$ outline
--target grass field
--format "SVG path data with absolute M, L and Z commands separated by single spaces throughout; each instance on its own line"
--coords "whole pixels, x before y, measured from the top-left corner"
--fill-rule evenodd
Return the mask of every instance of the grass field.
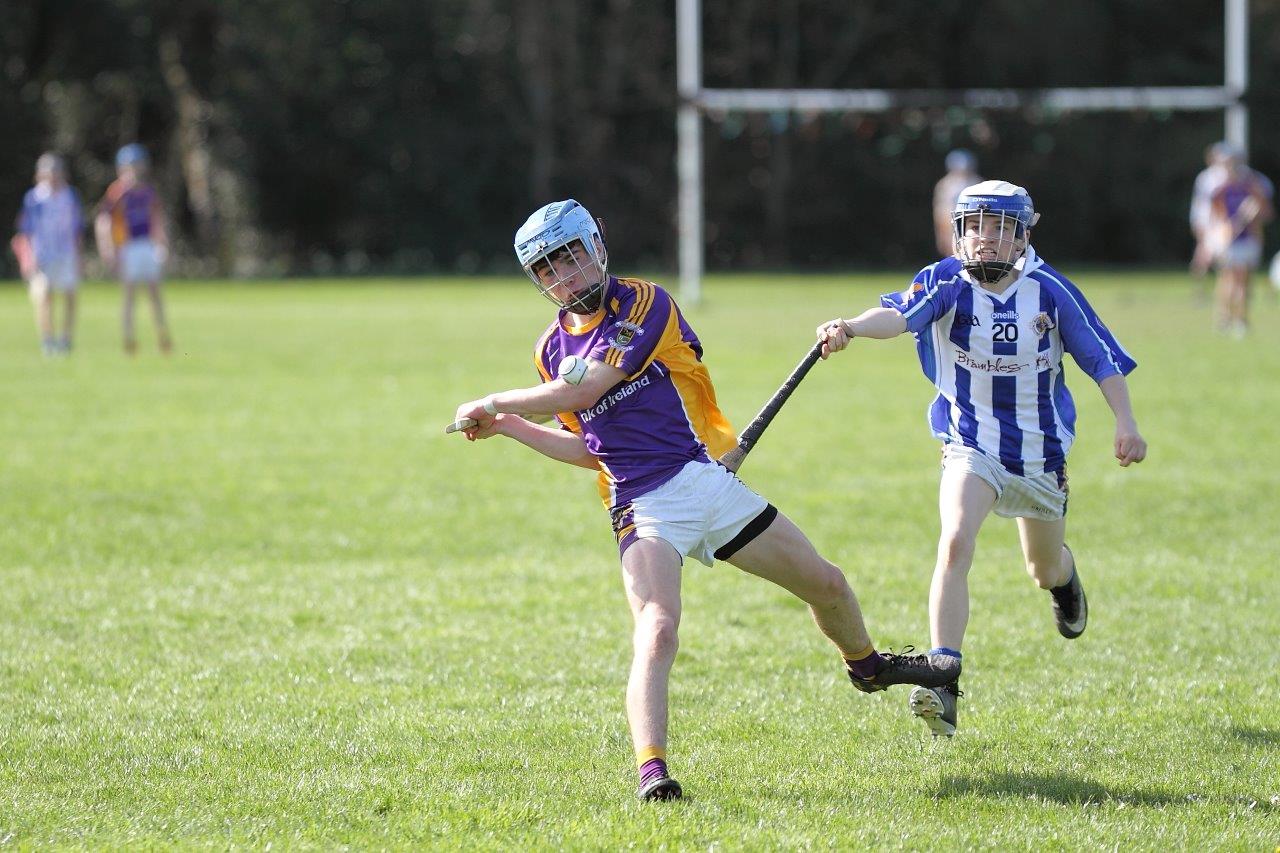
M 114 289 L 88 288 L 78 350 L 66 361 L 39 357 L 24 296 L 15 284 L 0 293 L 3 457 L 0 473 L 0 846 L 140 847 L 793 848 L 1275 849 L 1280 839 L 1280 653 L 1277 649 L 1280 437 L 1280 312 L 1270 292 L 1255 304 L 1255 334 L 1240 343 L 1214 336 L 1186 278 L 1092 273 L 1078 280 L 1140 365 L 1130 384 L 1151 455 L 1141 467 L 1122 471 L 1110 456 L 1111 418 L 1098 392 L 1073 365 L 1069 379 L 1081 408 L 1068 531 L 1093 605 L 1089 632 L 1070 644 L 1054 632 L 1048 601 L 1023 574 L 1013 524 L 993 518 L 979 540 L 959 737 L 936 743 L 906 710 L 906 690 L 859 695 L 796 600 L 727 566 L 687 565 L 682 646 L 674 674 L 672 765 L 690 797 L 681 803 L 640 805 L 622 708 L 630 632 L 609 526 L 588 473 L 547 461 L 503 439 L 475 445 L 440 433 L 460 400 L 536 381 L 529 353 L 551 307 L 517 279 L 388 283 L 181 285 L 169 289 L 178 354 L 158 357 L 143 314 L 144 354 L 130 361 L 119 351 Z M 879 646 L 927 645 L 926 598 L 936 538 L 937 447 L 923 423 L 930 392 L 905 339 L 865 343 L 814 370 L 746 464 L 742 476 L 795 519 L 854 582 Z M 725 412 L 741 427 L 805 351 L 818 321 L 857 312 L 901 276 L 713 279 L 705 306 L 687 313 L 702 338 Z

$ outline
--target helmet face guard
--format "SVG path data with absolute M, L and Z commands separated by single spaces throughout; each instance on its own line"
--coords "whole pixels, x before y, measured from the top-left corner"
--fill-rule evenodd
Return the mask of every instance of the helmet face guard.
M 995 283 L 1011 273 L 1025 253 L 1031 228 L 1040 219 L 1026 190 L 1004 182 L 988 181 L 965 189 L 957 200 L 952 217 L 956 256 L 960 259 L 964 270 L 980 283 Z
M 547 205 L 535 212 L 517 232 L 513 246 L 522 267 L 541 295 L 560 307 L 578 314 L 594 313 L 601 304 L 608 278 L 608 262 L 607 251 L 599 225 L 579 203 L 570 199 Z

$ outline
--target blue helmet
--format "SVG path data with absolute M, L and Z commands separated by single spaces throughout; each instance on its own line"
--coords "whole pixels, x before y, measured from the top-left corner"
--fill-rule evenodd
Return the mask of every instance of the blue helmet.
M 597 220 L 576 200 L 569 199 L 545 205 L 534 212 L 517 231 L 514 240 L 514 249 L 521 266 L 542 295 L 561 307 L 577 313 L 591 313 L 599 307 L 608 279 L 608 258 L 602 230 Z M 559 278 L 548 258 L 553 255 L 574 261 L 577 271 L 566 279 Z M 557 296 L 552 290 L 578 276 L 585 285 L 568 296 Z
M 953 209 L 952 219 L 957 257 L 961 260 L 964 269 L 980 282 L 996 282 L 1012 271 L 1028 245 L 1030 229 L 1038 222 L 1039 215 L 1034 209 L 1033 201 L 1025 189 L 1007 182 L 991 180 L 972 185 L 961 191 Z M 966 236 L 979 239 L 972 253 L 965 244 Z
M 149 157 L 145 148 L 141 145 L 137 143 L 130 143 L 120 148 L 117 153 L 115 159 L 116 167 L 120 168 L 128 166 L 145 166 L 149 161 Z
M 977 168 L 977 160 L 974 154 L 970 151 L 966 149 L 954 149 L 947 154 L 945 160 L 945 166 L 948 171 L 955 171 L 974 172 Z

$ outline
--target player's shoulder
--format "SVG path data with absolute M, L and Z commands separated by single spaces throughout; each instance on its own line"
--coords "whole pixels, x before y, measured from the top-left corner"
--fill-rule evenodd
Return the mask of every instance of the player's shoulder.
M 929 287 L 960 284 L 964 283 L 960 275 L 962 268 L 960 260 L 953 256 L 948 256 L 921 268 L 914 278 L 914 282 Z
M 124 192 L 125 188 L 121 179 L 116 179 L 109 184 L 104 192 L 101 200 L 103 204 L 114 204 L 120 199 Z
M 1060 298 L 1080 293 L 1080 289 L 1073 281 L 1050 265 L 1042 262 L 1028 276 L 1035 281 L 1053 298 Z
M 561 319 L 558 314 L 538 336 L 536 343 L 534 347 L 535 358 L 545 352 L 549 342 L 561 326 Z
M 612 277 L 611 285 L 605 297 L 608 310 L 615 315 L 631 318 L 647 316 L 655 306 L 662 307 L 672 304 L 671 296 L 663 287 L 651 281 L 630 277 Z

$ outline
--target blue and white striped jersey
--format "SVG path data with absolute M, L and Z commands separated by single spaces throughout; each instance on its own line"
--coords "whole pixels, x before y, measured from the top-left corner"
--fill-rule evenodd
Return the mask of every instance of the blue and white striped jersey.
M 1077 287 L 1038 258 L 1029 246 L 1019 266 L 1019 277 L 999 296 L 982 289 L 965 275 L 957 258 L 947 258 L 920 270 L 908 291 L 881 296 L 881 304 L 901 312 L 916 340 L 922 370 L 940 391 L 929 410 L 929 423 L 935 435 L 946 442 L 957 441 L 995 458 L 1011 473 L 1027 476 L 1062 471 L 1075 433 L 1076 408 L 1063 376 L 1063 353 L 1070 353 L 1080 368 L 1097 383 L 1112 375 L 1129 373 L 1137 366 L 1096 314 Z

